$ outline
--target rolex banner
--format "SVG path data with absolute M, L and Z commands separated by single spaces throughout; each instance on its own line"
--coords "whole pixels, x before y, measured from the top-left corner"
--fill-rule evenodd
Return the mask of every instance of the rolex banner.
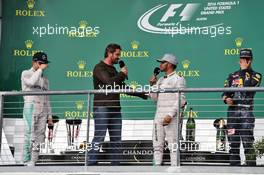
M 21 91 L 20 79 L 21 73 L 24 69 L 29 69 L 31 65 L 32 55 L 38 51 L 46 52 L 51 63 L 44 73 L 50 80 L 50 90 L 93 90 L 92 71 L 94 66 L 104 58 L 104 49 L 110 43 L 119 43 L 122 47 L 121 58 L 128 67 L 129 75 L 126 83 L 134 87 L 143 87 L 149 83 L 149 79 L 153 73 L 153 69 L 159 65 L 155 60 L 162 57 L 166 53 L 171 53 L 176 55 L 179 61 L 177 69 L 178 74 L 185 77 L 188 87 L 223 87 L 225 80 L 230 73 L 239 69 L 239 48 L 252 48 L 254 56 L 253 69 L 263 74 L 264 61 L 262 52 L 264 51 L 264 34 L 263 11 L 264 1 L 256 0 L 239 0 L 235 1 L 227 0 L 167 0 L 163 1 L 133 0 L 58 0 L 54 1 L 48 0 L 29 0 L 25 1 L 11 0 L 3 0 L 2 7 L 2 34 L 0 58 L 0 91 Z M 188 93 L 187 97 L 189 105 L 193 107 L 194 113 L 198 118 L 217 118 L 226 116 L 226 107 L 221 100 L 221 93 Z M 51 96 L 53 112 L 61 118 L 85 118 L 87 114 L 87 96 L 68 96 Z M 145 101 L 122 93 L 123 119 L 153 119 L 155 108 L 154 103 L 150 100 Z M 23 105 L 23 97 L 8 97 L 5 101 L 19 102 L 15 108 L 19 110 Z M 21 112 L 10 111 L 6 109 L 9 114 L 3 117 L 22 117 Z M 257 105 L 255 109 L 256 117 L 264 116 Z M 257 93 L 256 97 L 259 99 L 264 97 L 263 93 Z M 262 102 L 256 100 L 256 105 Z M 216 105 L 211 108 L 210 104 Z

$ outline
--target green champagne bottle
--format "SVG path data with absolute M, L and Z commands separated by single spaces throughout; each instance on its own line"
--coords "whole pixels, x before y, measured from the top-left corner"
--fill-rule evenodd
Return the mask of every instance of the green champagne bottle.
M 188 119 L 186 125 L 186 141 L 195 141 L 195 127 L 196 129 L 195 121 L 193 117 L 193 110 L 194 109 L 190 108 Z

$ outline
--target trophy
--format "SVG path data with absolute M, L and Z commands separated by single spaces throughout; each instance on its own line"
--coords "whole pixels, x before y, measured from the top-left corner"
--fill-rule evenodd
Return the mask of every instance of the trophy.
M 79 148 L 77 147 L 79 134 L 82 121 L 81 119 L 66 119 L 67 138 L 68 147 L 67 150 L 76 150 Z
M 54 144 L 57 131 L 58 127 L 59 117 L 54 115 L 52 117 L 53 124 L 48 124 L 48 119 L 47 121 L 48 133 L 47 142 L 45 144 L 41 145 L 40 153 L 45 154 L 51 154 L 55 153 L 53 146 L 53 144 Z

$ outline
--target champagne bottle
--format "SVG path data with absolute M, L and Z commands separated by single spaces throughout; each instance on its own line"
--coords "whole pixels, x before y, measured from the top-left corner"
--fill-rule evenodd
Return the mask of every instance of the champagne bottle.
M 216 150 L 219 151 L 226 151 L 226 134 L 225 123 L 224 119 L 220 119 L 219 124 L 219 128 L 217 129 L 216 140 Z
M 193 110 L 194 109 L 190 108 L 188 119 L 186 125 L 186 141 L 195 141 L 195 127 L 196 129 L 195 121 L 193 117 Z

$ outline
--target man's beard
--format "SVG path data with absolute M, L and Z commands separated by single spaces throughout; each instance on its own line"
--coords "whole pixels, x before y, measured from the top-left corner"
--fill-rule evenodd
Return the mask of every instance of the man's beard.
M 119 60 L 117 58 L 116 60 L 112 60 L 113 65 L 114 64 L 118 64 Z

